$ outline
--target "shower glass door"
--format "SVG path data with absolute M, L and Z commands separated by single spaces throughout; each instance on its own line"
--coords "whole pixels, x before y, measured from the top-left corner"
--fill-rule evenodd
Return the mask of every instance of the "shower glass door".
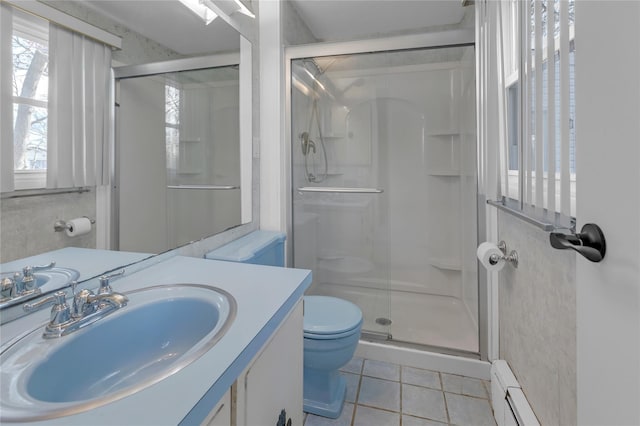
M 293 248 L 294 267 L 313 269 L 314 282 L 308 293 L 340 297 L 356 303 L 364 313 L 363 332 L 396 341 L 473 353 L 478 353 L 478 298 L 476 249 L 476 175 L 474 49 L 470 46 L 451 47 L 299 58 L 291 61 Z

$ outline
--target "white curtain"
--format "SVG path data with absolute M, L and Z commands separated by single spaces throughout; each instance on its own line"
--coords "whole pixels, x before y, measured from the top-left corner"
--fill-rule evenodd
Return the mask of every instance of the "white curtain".
M 47 163 L 47 188 L 58 188 L 103 185 L 109 184 L 110 104 L 110 85 L 111 49 L 103 44 L 50 23 L 49 36 L 49 103 Z
M 12 76 L 12 49 L 11 45 L 12 33 L 12 9 L 4 3 L 0 3 L 0 192 L 8 192 L 14 190 L 13 140 L 13 117 Z

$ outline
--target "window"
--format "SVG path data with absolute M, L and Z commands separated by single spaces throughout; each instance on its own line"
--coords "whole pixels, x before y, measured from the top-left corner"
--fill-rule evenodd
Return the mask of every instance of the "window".
M 14 13 L 11 43 L 13 74 L 12 78 L 14 171 L 15 189 L 41 188 L 45 186 L 46 180 L 47 158 L 48 87 L 48 64 L 49 60 L 48 43 L 48 22 L 24 14 Z
M 575 213 L 576 168 L 575 163 L 575 73 L 574 0 L 534 0 L 520 1 L 510 0 L 503 8 L 501 42 L 504 50 L 503 73 L 505 137 L 501 149 L 501 191 L 504 203 L 540 220 L 559 226 L 570 226 Z
M 165 130 L 166 152 L 166 162 L 169 182 L 173 182 L 178 169 L 179 150 L 180 146 L 179 140 L 180 126 L 180 89 L 170 84 L 165 84 Z
M 21 189 L 44 188 L 75 188 L 108 184 L 110 176 L 110 151 L 109 147 L 111 104 L 111 47 L 88 36 L 74 31 L 65 26 L 38 18 L 2 1 L 0 7 L 0 136 L 0 190 L 5 193 Z M 47 6 L 38 4 L 38 9 L 47 13 Z

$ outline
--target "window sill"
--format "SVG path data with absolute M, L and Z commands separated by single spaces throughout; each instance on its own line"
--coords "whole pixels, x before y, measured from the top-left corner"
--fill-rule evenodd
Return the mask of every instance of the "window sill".
M 0 199 L 8 199 L 30 197 L 37 196 L 54 195 L 72 193 L 82 193 L 89 192 L 92 190 L 88 187 L 80 187 L 76 188 L 47 189 L 45 189 L 16 190 L 11 192 L 3 192 L 0 197 Z
M 517 202 L 513 200 L 487 200 L 487 204 L 491 205 L 528 223 L 540 229 L 545 232 L 550 232 L 559 229 L 567 229 L 567 226 L 560 225 L 560 221 L 556 219 L 556 223 L 552 223 L 539 218 L 537 218 L 523 211 L 518 207 L 516 207 Z M 571 229 L 575 229 L 575 218 L 571 218 Z

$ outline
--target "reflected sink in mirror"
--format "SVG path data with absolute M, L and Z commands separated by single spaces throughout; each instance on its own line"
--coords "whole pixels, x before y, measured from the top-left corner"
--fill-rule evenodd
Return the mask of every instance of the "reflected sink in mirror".
M 42 294 L 63 288 L 69 286 L 71 282 L 78 279 L 80 275 L 78 271 L 74 269 L 59 267 L 53 267 L 46 270 L 33 272 L 33 277 L 35 282 L 34 289 L 39 289 Z M 28 298 L 18 297 L 12 299 L 3 288 L 0 298 L 0 309 L 24 302 Z M 22 278 L 22 272 L 16 271 L 11 272 L 4 272 L 0 274 L 0 280 L 7 278 L 13 278 L 16 273 Z M 35 293 L 31 297 L 37 297 L 39 293 Z
M 126 293 L 129 298 L 127 306 L 87 327 L 61 338 L 45 340 L 42 336 L 43 327 L 39 327 L 10 343 L 0 352 L 0 421 L 30 421 L 48 419 L 75 414 L 95 408 L 137 392 L 174 374 L 197 359 L 214 346 L 230 327 L 235 317 L 236 305 L 233 296 L 218 288 L 192 284 L 177 284 L 150 287 Z

